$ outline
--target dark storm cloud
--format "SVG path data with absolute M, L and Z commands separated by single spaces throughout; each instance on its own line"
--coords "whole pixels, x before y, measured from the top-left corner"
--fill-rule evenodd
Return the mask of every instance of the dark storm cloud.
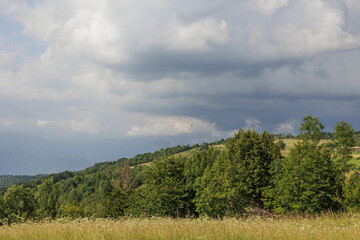
M 22 60 L 17 73 L 3 67 L 0 74 L 4 81 L 1 94 L 14 99 L 13 109 L 17 109 L 17 120 L 5 115 L 1 120 L 7 128 L 9 122 L 22 122 L 21 113 L 43 130 L 51 128 L 51 132 L 85 133 L 100 137 L 133 135 L 140 136 L 143 130 L 145 135 L 178 135 L 198 132 L 216 134 L 242 127 L 250 119 L 261 127 L 273 130 L 290 119 L 298 119 L 309 112 L 330 117 L 337 112 L 328 105 L 336 106 L 347 105 L 343 114 L 353 111 L 358 102 L 357 82 L 359 58 L 359 24 L 356 17 L 360 11 L 360 5 L 354 0 L 310 1 L 292 0 L 216 1 L 169 1 L 161 0 L 144 2 L 136 1 L 65 1 L 56 5 L 51 1 L 36 2 L 24 4 L 20 1 L 6 1 L 1 3 L 2 13 L 8 21 L 24 26 L 20 33 L 35 48 L 34 40 L 47 47 L 41 56 Z M 20 101 L 32 102 L 34 107 L 28 106 Z
M 237 128 L 248 128 L 295 134 L 303 117 L 308 114 L 318 116 L 331 132 L 334 122 L 344 120 L 352 123 L 356 129 L 360 129 L 360 80 L 360 2 L 356 0 L 245 0 L 241 1 L 199 0 L 165 0 L 133 1 L 113 0 L 104 1 L 92 0 L 35 1 L 13 0 L 1 0 L 0 8 L 0 80 L 0 132 L 12 132 L 25 133 L 52 139 L 67 139 L 64 144 L 70 153 L 80 156 L 78 163 L 98 161 L 103 157 L 110 158 L 148 151 L 174 144 L 189 144 L 229 137 Z M 33 157 L 31 163 L 35 170 L 38 156 L 32 151 L 24 151 Z M 96 145 L 101 146 L 95 159 L 89 149 Z M 58 153 L 48 152 L 46 156 L 63 161 Z M 51 166 L 52 160 L 41 158 L 42 164 L 47 161 Z M 78 143 L 69 143 L 68 139 L 78 139 Z M 21 155 L 13 159 L 20 164 Z M 69 144 L 74 147 L 83 151 L 69 148 Z M 0 167 L 4 161 L 0 158 Z

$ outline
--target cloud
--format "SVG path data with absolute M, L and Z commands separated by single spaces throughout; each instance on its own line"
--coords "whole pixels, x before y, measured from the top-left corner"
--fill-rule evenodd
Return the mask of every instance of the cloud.
M 245 122 L 246 124 L 244 128 L 246 130 L 248 129 L 258 131 L 260 130 L 260 121 L 259 121 L 256 119 L 246 119 Z
M 290 134 L 294 135 L 296 134 L 295 132 L 298 128 L 300 124 L 300 121 L 295 119 L 290 119 L 290 120 L 283 123 L 278 124 L 278 126 L 274 131 L 274 133 L 279 134 Z
M 276 9 L 277 9 L 285 5 L 290 1 L 287 0 L 254 0 L 256 1 L 252 1 L 249 3 L 249 7 L 251 10 L 258 11 L 263 14 L 268 15 L 272 15 Z
M 91 135 L 95 134 L 99 131 L 97 123 L 92 120 L 88 119 L 87 119 L 80 121 L 72 120 L 71 123 L 71 129 L 76 132 L 83 132 L 88 133 Z
M 340 4 L 333 4 L 327 1 L 317 0 L 315 1 L 289 1 L 286 5 L 282 2 L 278 2 L 282 7 L 276 10 L 267 22 L 258 22 L 253 24 L 249 24 L 247 28 L 250 38 L 249 57 L 255 61 L 275 59 L 300 59 L 314 55 L 323 52 L 350 49 L 359 47 L 359 36 L 351 33 L 347 31 L 346 11 L 347 9 L 345 4 L 341 4 L 342 1 L 332 1 Z M 259 9 L 263 8 L 260 0 L 252 4 L 258 4 Z
M 219 23 L 211 18 L 206 18 L 198 21 L 194 22 L 187 26 L 181 27 L 176 32 L 171 48 L 174 48 L 175 50 L 196 51 L 206 51 L 211 49 L 210 45 L 221 46 L 225 45 L 228 41 L 227 23 L 223 19 Z
M 145 125 L 141 126 L 133 126 L 130 131 L 127 132 L 127 135 L 132 136 L 173 136 L 185 134 L 204 133 L 210 134 L 212 136 L 220 136 L 220 133 L 217 129 L 214 123 L 210 123 L 202 120 L 189 117 L 169 116 L 163 117 L 152 117 L 146 121 Z
M 25 1 L 3 0 L 0 4 L 0 13 L 10 22 L 15 22 L 21 26 L 12 36 L 1 33 L 5 40 L 0 43 L 0 106 L 7 114 L 3 117 L 17 123 L 10 127 L 33 134 L 71 137 L 75 134 L 88 134 L 95 137 L 168 136 L 197 134 L 222 135 L 240 127 L 245 120 L 245 127 L 258 130 L 269 129 L 292 131 L 290 119 L 299 119 L 309 112 L 325 116 L 330 123 L 339 111 L 348 118 L 358 109 L 359 45 L 360 26 L 357 17 L 360 10 L 357 1 L 347 0 L 321 1 L 253 0 L 224 2 L 199 0 L 185 5 L 183 1 L 150 0 L 145 2 L 135 1 L 112 1 L 101 2 L 93 0 L 35 1 L 32 6 Z M 45 46 L 45 50 L 35 56 L 27 56 L 22 49 L 33 48 L 37 41 Z M 11 40 L 14 35 L 21 37 L 21 45 Z
M 3 122 L 2 120 L 2 124 L 6 126 L 10 126 L 15 124 L 15 121 L 8 120 L 4 120 Z

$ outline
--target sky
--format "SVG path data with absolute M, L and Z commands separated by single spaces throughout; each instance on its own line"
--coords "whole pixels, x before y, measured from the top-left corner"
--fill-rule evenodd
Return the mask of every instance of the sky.
M 238 128 L 248 128 L 260 131 L 266 130 L 274 133 L 297 134 L 300 122 L 305 115 L 311 114 L 318 117 L 330 132 L 337 121 L 350 122 L 356 130 L 360 130 L 360 1 L 356 0 L 178 0 L 103 0 L 0 0 L 0 133 L 14 132 L 43 138 L 50 141 L 63 140 L 94 141 L 136 139 L 140 142 L 144 139 L 166 139 L 169 145 L 186 142 L 190 144 L 230 137 Z

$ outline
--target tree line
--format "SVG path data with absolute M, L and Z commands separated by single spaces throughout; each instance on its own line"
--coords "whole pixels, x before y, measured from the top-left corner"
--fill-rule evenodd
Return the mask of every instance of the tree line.
M 231 138 L 222 141 L 227 148 L 221 149 L 209 145 L 205 145 L 188 157 L 174 157 L 169 154 L 161 155 L 156 153 L 155 161 L 147 156 L 143 159 L 153 160 L 150 166 L 134 164 L 142 161 L 139 156 L 132 162 L 128 159 L 120 159 L 113 163 L 100 163 L 79 173 L 65 173 L 62 179 L 55 179 L 56 175 L 43 179 L 41 183 L 35 186 L 14 185 L 9 187 L 0 199 L 0 218 L 4 224 L 31 219 L 92 216 L 117 218 L 123 216 L 157 216 L 190 217 L 206 216 L 216 218 L 245 216 L 258 209 L 280 214 L 295 213 L 307 213 L 314 214 L 326 211 L 357 211 L 360 206 L 360 175 L 349 162 L 352 158 L 351 148 L 356 144 L 355 131 L 349 123 L 342 122 L 336 123 L 332 137 L 333 148 L 320 148 L 319 143 L 323 136 L 324 125 L 317 118 L 309 115 L 304 118 L 300 128 L 299 140 L 290 150 L 289 156 L 285 157 L 281 155 L 280 147 L 273 135 L 265 131 L 260 134 L 255 131 L 241 129 Z

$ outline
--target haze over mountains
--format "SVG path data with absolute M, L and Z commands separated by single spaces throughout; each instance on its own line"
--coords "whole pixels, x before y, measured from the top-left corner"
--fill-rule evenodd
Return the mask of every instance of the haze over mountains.
M 50 141 L 40 137 L 17 133 L 0 133 L 0 175 L 29 175 L 55 173 L 67 170 L 73 171 L 82 170 L 92 165 L 97 162 L 108 161 L 113 161 L 123 157 L 131 157 L 137 154 L 154 151 L 164 147 L 172 146 L 180 144 L 191 144 L 199 140 L 190 136 L 184 138 L 141 138 L 141 142 L 138 138 L 118 139 L 90 140 L 66 140 L 66 139 Z
M 133 143 L 131 140 L 125 141 L 118 140 L 112 141 L 108 140 L 96 141 L 85 141 L 79 142 L 67 140 L 63 140 L 49 141 L 39 137 L 24 134 L 8 133 L 0 133 L 0 175 L 11 174 L 26 174 L 33 175 L 33 174 L 58 172 L 68 170 L 80 170 L 90 166 L 95 162 L 115 160 L 120 157 L 124 157 L 129 156 L 136 151 L 135 146 L 131 147 Z M 153 148 L 149 142 L 149 151 Z

